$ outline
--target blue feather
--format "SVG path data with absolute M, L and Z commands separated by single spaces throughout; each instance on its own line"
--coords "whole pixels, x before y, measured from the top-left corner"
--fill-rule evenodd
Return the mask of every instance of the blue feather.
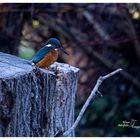
M 31 61 L 36 64 L 37 63 L 43 59 L 46 55 L 47 54 L 51 51 L 49 50 L 56 48 L 56 46 L 52 46 L 48 47 L 44 47 L 37 51 L 37 52 Z

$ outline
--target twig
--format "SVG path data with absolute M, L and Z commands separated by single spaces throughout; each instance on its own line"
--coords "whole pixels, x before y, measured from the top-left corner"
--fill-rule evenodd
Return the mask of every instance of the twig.
M 116 65 L 113 65 L 113 63 L 102 55 L 95 51 L 93 52 L 92 53 L 94 57 L 95 57 L 102 63 L 106 66 L 111 69 L 116 69 L 120 66 Z M 136 87 L 140 89 L 140 82 L 134 77 L 126 71 L 124 70 L 121 74 L 123 77 L 133 83 Z
M 77 118 L 71 128 L 63 133 L 63 136 L 68 136 L 77 126 L 82 118 L 84 114 L 92 99 L 96 97 L 97 94 L 95 93 L 97 92 L 99 87 L 104 80 L 112 76 L 121 71 L 123 70 L 120 68 L 104 76 L 100 76 L 98 80 L 97 81 L 97 82 L 90 95 L 83 106 Z
M 107 67 L 112 70 L 116 69 L 121 66 L 114 64 L 108 59 L 101 54 L 94 50 L 93 52 L 92 49 L 90 47 L 84 48 L 85 47 L 81 48 L 86 52 L 90 54 L 100 62 Z M 123 70 L 123 72 L 121 74 L 123 77 L 124 78 L 128 80 L 134 84 L 139 90 L 140 88 L 140 83 L 137 79 L 137 78 L 134 77 L 125 70 Z

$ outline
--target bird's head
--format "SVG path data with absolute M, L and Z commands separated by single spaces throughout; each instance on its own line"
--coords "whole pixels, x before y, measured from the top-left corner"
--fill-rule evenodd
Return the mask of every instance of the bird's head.
M 53 46 L 57 49 L 59 49 L 64 52 L 64 53 L 68 55 L 68 53 L 67 53 L 59 40 L 55 38 L 50 38 L 49 40 L 48 38 L 47 45 L 49 45 L 49 44 Z

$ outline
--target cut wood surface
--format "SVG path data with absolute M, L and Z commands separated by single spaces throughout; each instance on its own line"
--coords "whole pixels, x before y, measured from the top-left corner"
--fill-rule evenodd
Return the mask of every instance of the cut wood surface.
M 38 68 L 33 70 L 31 65 L 29 61 L 4 53 L 0 53 L 0 137 L 7 136 L 27 136 L 25 137 L 34 136 L 46 136 L 51 137 L 49 136 L 54 136 L 56 132 L 60 129 L 67 130 L 71 127 L 74 121 L 75 94 L 76 94 L 79 69 L 74 67 L 67 64 L 59 63 L 55 63 L 47 70 Z M 68 136 L 74 136 L 74 132 L 73 132 Z

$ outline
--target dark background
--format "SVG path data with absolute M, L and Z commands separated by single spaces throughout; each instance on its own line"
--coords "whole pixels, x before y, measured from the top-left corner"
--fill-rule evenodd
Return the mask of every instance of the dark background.
M 140 126 L 140 4 L 79 4 L 50 4 L 21 4 L 0 4 L 0 51 L 16 55 L 26 59 L 31 59 L 35 52 L 42 47 L 49 37 L 55 37 L 60 39 L 63 45 L 69 53 L 69 57 L 61 52 L 58 62 L 65 62 L 81 69 L 76 100 L 76 117 L 86 100 L 100 75 L 104 75 L 120 67 L 124 69 L 121 73 L 114 76 L 106 80 L 100 87 L 100 92 L 105 96 L 101 97 L 97 97 L 96 99 L 89 107 L 76 130 L 76 136 L 119 136 L 140 136 L 140 127 L 139 129 L 128 127 L 120 127 L 117 125 L 125 121 L 137 120 L 134 125 L 136 126 Z

